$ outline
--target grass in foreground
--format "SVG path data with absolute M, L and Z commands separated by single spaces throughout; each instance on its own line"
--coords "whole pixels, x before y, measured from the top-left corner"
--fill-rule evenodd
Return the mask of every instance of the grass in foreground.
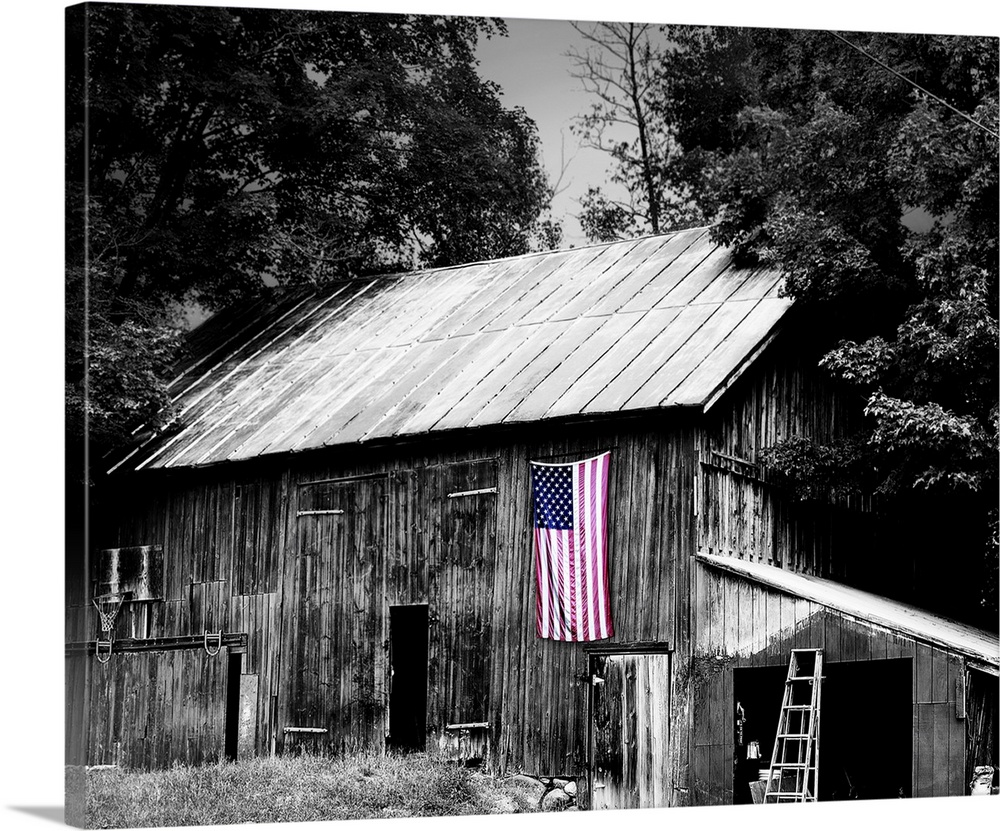
M 539 810 L 536 801 L 513 780 L 497 780 L 482 773 L 424 755 L 402 757 L 364 753 L 341 757 L 261 758 L 196 767 L 177 766 L 169 770 L 146 772 L 95 770 L 87 773 L 87 827 L 106 828 L 329 820 L 375 818 L 513 813 Z

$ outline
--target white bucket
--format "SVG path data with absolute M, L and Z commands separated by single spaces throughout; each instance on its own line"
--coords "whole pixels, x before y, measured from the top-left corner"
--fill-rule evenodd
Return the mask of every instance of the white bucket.
M 971 795 L 990 795 L 992 790 L 992 786 L 994 770 L 993 766 L 986 765 L 982 766 L 976 766 L 974 769 L 974 778 L 970 784 L 971 790 Z

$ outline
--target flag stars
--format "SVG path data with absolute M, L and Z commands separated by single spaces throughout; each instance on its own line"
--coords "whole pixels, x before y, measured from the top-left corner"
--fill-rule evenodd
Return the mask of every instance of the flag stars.
M 532 465 L 532 481 L 535 498 L 535 523 L 537 527 L 560 530 L 568 530 L 573 528 L 573 476 L 571 467 L 549 467 Z

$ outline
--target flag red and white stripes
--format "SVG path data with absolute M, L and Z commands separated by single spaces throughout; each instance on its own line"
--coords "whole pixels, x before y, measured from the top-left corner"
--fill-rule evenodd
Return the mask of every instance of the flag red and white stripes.
M 592 641 L 611 637 L 614 633 L 610 612 L 607 548 L 607 493 L 610 452 L 592 458 L 568 464 L 531 463 L 536 569 L 536 628 L 538 637 L 568 641 Z

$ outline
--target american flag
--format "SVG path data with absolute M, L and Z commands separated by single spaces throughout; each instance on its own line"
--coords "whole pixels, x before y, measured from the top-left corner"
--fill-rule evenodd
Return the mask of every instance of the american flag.
M 614 633 L 610 612 L 607 552 L 607 490 L 610 453 L 605 453 L 590 459 L 567 464 L 531 463 L 536 564 L 536 628 L 538 637 L 567 641 L 591 641 L 611 637 Z

